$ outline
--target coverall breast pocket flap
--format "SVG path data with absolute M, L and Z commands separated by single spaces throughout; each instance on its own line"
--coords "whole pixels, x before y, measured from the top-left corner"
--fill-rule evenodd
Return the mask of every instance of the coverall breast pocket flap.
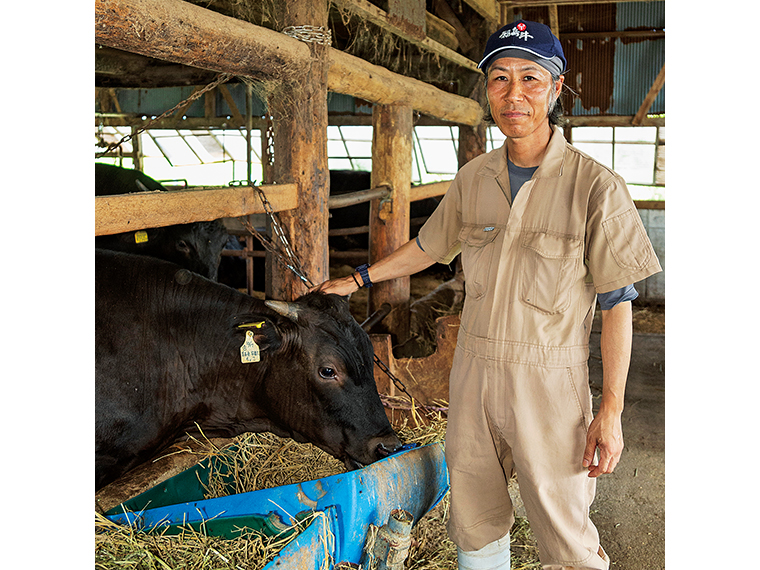
M 490 269 L 490 255 L 493 248 L 492 244 L 500 232 L 500 228 L 493 226 L 467 226 L 460 229 L 459 238 L 462 248 L 462 259 L 463 269 L 466 277 L 465 281 L 466 293 L 474 298 L 481 298 L 486 291 Z
M 524 235 L 522 241 L 523 247 L 533 250 L 543 258 L 552 259 L 574 258 L 580 256 L 581 244 L 581 240 L 569 237 L 537 232 L 531 232 Z
M 572 296 L 571 292 L 581 259 L 582 243 L 580 239 L 538 232 L 525 233 L 521 242 L 523 248 L 522 255 L 520 282 L 520 298 L 523 303 L 544 313 L 551 314 L 564 312 L 568 308 Z

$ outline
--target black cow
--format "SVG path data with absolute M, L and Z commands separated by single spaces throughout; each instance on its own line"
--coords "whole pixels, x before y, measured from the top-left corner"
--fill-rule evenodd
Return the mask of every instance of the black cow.
M 96 249 L 96 488 L 100 488 L 156 454 L 198 425 L 208 437 L 230 437 L 246 432 L 268 431 L 300 441 L 309 441 L 343 461 L 350 470 L 372 462 L 396 450 L 400 444 L 385 415 L 373 377 L 373 350 L 368 336 L 350 315 L 345 298 L 313 292 L 293 302 L 261 301 L 172 264 L 148 257 Z M 260 349 L 260 361 L 243 363 L 241 349 L 249 336 Z
M 151 256 L 173 262 L 216 281 L 221 257 L 221 252 L 227 242 L 228 234 L 223 224 L 219 220 L 214 221 L 189 223 L 96 237 L 95 246 L 99 248 Z M 114 195 L 150 191 L 167 191 L 164 186 L 141 172 L 101 163 L 95 163 L 95 196 Z
M 330 196 L 337 196 L 371 188 L 371 173 L 366 171 L 344 170 L 330 170 Z M 369 215 L 370 211 L 369 201 L 349 206 L 330 210 L 329 230 L 361 227 L 369 225 L 370 221 Z M 421 200 L 410 202 L 410 235 L 415 236 L 418 230 L 436 208 L 439 202 L 438 198 L 428 198 Z M 329 239 L 330 247 L 337 250 L 356 249 L 367 249 L 369 245 L 368 232 L 344 236 L 334 236 Z

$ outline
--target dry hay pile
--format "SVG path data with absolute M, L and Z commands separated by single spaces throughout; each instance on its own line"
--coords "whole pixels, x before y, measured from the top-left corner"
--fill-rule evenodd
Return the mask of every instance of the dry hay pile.
M 205 535 L 190 528 L 178 535 L 136 532 L 129 527 L 117 524 L 96 513 L 95 528 L 95 568 L 99 570 L 112 569 L 159 569 L 166 570 L 178 568 L 206 569 L 255 570 L 262 568 L 289 542 L 295 538 L 296 534 L 284 539 L 279 537 L 269 538 L 255 532 L 243 532 L 240 537 L 230 540 Z M 296 526 L 303 531 L 319 512 L 311 517 L 306 518 Z
M 138 532 L 128 527 L 114 523 L 96 513 L 95 530 L 95 568 L 100 569 L 172 569 L 176 568 L 257 570 L 264 567 L 297 533 L 288 536 L 269 538 L 253 531 L 241 533 L 241 537 L 230 540 L 211 536 L 189 529 L 177 535 Z M 235 439 L 236 452 L 209 448 L 212 455 L 234 474 L 235 492 L 244 492 L 290 484 L 333 475 L 345 471 L 342 463 L 311 444 L 302 444 L 267 433 L 250 433 Z M 412 543 L 406 565 L 411 570 L 453 570 L 456 566 L 456 548 L 446 534 L 445 523 L 448 518 L 449 498 L 448 493 L 438 506 L 419 521 L 412 531 Z M 417 414 L 411 426 L 407 419 L 394 428 L 403 442 L 424 445 L 445 440 L 446 419 L 439 412 L 424 419 Z M 539 568 L 534 543 L 524 519 L 518 519 L 512 531 L 512 568 L 525 569 Z M 205 494 L 207 498 L 228 494 L 222 478 L 212 472 Z M 302 531 L 320 512 L 315 514 L 296 525 Z M 529 549 L 520 548 L 527 544 Z

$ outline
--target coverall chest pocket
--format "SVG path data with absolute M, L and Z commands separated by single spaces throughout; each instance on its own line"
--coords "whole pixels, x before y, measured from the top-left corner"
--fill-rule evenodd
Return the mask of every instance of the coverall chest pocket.
M 538 232 L 530 232 L 523 235 L 521 240 L 520 287 L 520 298 L 523 303 L 546 314 L 562 313 L 569 307 L 572 297 L 571 292 L 581 260 L 581 240 L 573 238 Z
M 465 287 L 467 296 L 476 299 L 483 297 L 487 288 L 493 250 L 495 246 L 495 240 L 501 230 L 493 226 L 477 226 L 475 227 L 464 227 L 460 230 L 459 239 L 461 244 L 462 262 L 465 280 Z

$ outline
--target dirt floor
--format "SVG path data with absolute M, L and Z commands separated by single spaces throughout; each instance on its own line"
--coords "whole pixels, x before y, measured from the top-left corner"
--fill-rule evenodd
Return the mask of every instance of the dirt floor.
M 617 570 L 659 570 L 665 567 L 665 364 L 664 306 L 645 309 L 635 308 L 634 331 L 631 364 L 627 383 L 623 424 L 625 447 L 621 460 L 613 474 L 600 477 L 597 488 L 597 497 L 592 507 L 591 517 L 599 530 L 602 543 Z M 592 329 L 591 341 L 590 380 L 595 402 L 601 397 L 602 371 L 599 343 L 600 334 Z M 646 324 L 646 329 L 654 332 L 638 332 L 636 315 Z

